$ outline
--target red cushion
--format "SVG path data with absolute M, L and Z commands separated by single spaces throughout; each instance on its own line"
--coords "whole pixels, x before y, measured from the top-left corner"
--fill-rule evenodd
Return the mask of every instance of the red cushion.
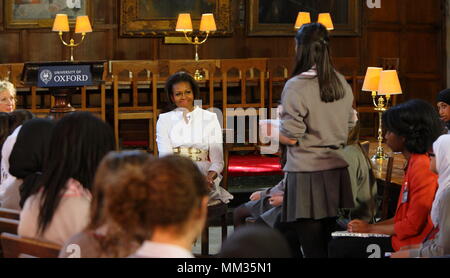
M 124 146 L 141 146 L 148 147 L 148 141 L 123 141 L 122 144 Z
M 282 175 L 283 173 L 280 165 L 280 161 L 279 157 L 273 157 L 257 155 L 230 155 L 229 157 L 228 176 L 245 176 L 268 175 Z

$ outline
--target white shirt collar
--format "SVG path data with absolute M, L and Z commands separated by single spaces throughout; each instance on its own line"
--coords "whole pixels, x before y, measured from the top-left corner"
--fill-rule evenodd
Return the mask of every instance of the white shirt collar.
M 159 258 L 194 258 L 191 252 L 179 246 L 170 244 L 160 243 L 149 241 L 145 241 L 140 248 L 136 251 L 135 255 L 138 257 Z

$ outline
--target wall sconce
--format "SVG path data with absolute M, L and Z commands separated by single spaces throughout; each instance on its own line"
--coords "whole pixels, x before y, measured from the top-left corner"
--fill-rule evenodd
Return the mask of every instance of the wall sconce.
M 330 31 L 330 30 L 334 30 L 334 26 L 331 17 L 330 13 L 320 13 L 318 17 L 318 21 L 317 22 L 322 24 L 323 25 Z M 302 25 L 306 24 L 311 23 L 310 14 L 309 12 L 299 12 L 295 23 L 295 29 L 298 29 L 302 27 Z
M 194 39 L 188 37 L 187 32 L 193 32 L 191 17 L 189 13 L 181 13 L 178 17 L 176 28 L 176 31 L 183 32 L 188 43 L 195 45 L 195 61 L 199 61 L 198 50 L 199 46 L 207 41 L 210 32 L 213 32 L 217 30 L 215 21 L 212 13 L 206 14 L 202 14 L 200 25 L 199 32 L 206 32 L 206 36 L 201 42 L 198 37 L 199 36 L 195 36 Z M 203 77 L 198 69 L 197 69 L 194 76 L 195 80 L 202 80 Z
M 73 54 L 73 48 L 79 46 L 84 40 L 86 33 L 92 32 L 92 28 L 88 16 L 77 16 L 76 21 L 75 33 L 81 33 L 82 37 L 80 43 L 76 43 L 72 37 L 69 42 L 70 43 L 65 42 L 63 38 L 62 39 L 63 32 L 70 32 L 69 27 L 68 18 L 67 14 L 57 14 L 55 18 L 53 26 L 52 31 L 59 32 L 59 36 L 61 41 L 65 46 L 70 47 L 70 51 L 71 55 L 70 57 L 70 61 L 74 61 Z
M 383 137 L 382 130 L 382 113 L 388 109 L 389 104 L 390 96 L 394 94 L 402 94 L 402 91 L 396 70 L 385 70 L 384 72 L 382 68 L 374 67 L 368 67 L 365 77 L 363 85 L 362 91 L 371 91 L 372 95 L 373 103 L 375 107 L 374 111 L 378 111 L 379 115 L 378 140 L 378 146 L 375 155 L 371 158 L 374 160 L 383 160 L 387 159 L 382 146 Z M 383 96 L 386 96 L 386 102 L 383 97 Z M 378 101 L 376 98 L 378 94 Z

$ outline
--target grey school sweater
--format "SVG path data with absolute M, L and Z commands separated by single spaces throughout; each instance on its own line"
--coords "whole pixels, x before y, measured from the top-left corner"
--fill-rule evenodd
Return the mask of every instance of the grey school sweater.
M 336 149 L 342 148 L 346 143 L 349 130 L 354 126 L 352 105 L 353 101 L 353 94 L 351 88 L 342 75 L 338 73 L 338 76 L 342 83 L 346 92 L 345 97 L 337 101 L 326 103 L 321 100 L 318 80 L 317 76 L 298 75 L 288 80 L 282 92 L 282 100 L 283 110 L 281 114 L 281 121 L 280 132 L 286 136 L 298 140 L 298 145 L 287 147 L 287 162 L 283 171 L 292 172 L 312 172 L 341 168 L 349 166 L 346 161 L 337 153 Z

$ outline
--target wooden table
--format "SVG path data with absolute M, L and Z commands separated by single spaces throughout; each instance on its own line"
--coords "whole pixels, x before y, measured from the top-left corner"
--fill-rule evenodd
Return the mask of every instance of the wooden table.
M 401 153 L 393 153 L 391 149 L 385 144 L 382 144 L 386 154 L 394 157 L 394 162 L 392 174 L 391 183 L 401 186 L 403 183 L 404 172 L 404 168 L 406 164 L 406 160 Z M 371 160 L 374 172 L 377 179 L 384 181 L 386 176 L 387 160 L 376 160 L 378 161 Z M 370 142 L 369 149 L 369 157 L 371 157 L 375 154 L 378 143 L 376 142 Z

